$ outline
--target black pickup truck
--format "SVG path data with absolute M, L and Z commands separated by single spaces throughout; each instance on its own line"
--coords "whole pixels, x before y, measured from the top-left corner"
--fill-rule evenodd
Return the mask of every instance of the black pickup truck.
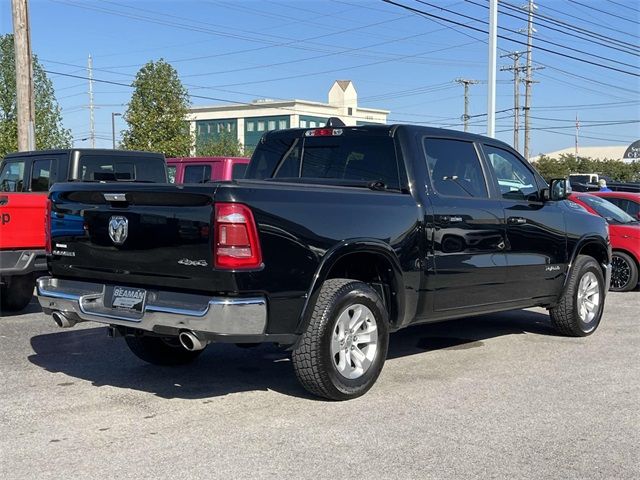
M 293 368 L 302 385 L 312 393 L 331 399 L 349 399 L 365 393 L 377 379 L 387 355 L 389 333 L 411 325 L 491 312 L 537 306 L 548 307 L 553 324 L 564 335 L 585 336 L 594 332 L 600 321 L 610 277 L 610 245 L 605 220 L 574 208 L 565 200 L 567 180 L 545 181 L 518 153 L 502 142 L 480 136 L 418 126 L 398 125 L 284 130 L 265 133 L 242 180 L 196 185 L 55 184 L 50 195 L 53 214 L 77 218 L 81 227 L 76 232 L 51 233 L 52 252 L 47 260 L 51 276 L 38 280 L 39 302 L 61 328 L 85 320 L 109 325 L 112 336 L 124 336 L 133 354 L 156 365 L 189 363 L 211 342 L 247 343 L 274 342 L 291 348 Z

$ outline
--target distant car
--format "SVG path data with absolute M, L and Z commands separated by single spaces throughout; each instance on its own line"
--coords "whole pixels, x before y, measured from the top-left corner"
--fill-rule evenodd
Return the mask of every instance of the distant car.
M 599 179 L 599 175 L 595 173 L 578 173 L 576 174 L 570 174 L 568 177 L 572 190 L 577 192 L 596 191 L 600 188 L 598 184 Z
M 169 182 L 178 184 L 199 183 L 205 183 L 209 181 L 215 181 L 230 180 L 244 178 L 244 174 L 250 159 L 243 157 L 182 157 L 178 158 L 167 158 L 167 165 Z
M 593 192 L 594 195 L 604 198 L 618 207 L 634 218 L 640 221 L 640 193 L 617 191 L 613 191 L 611 192 Z
M 569 199 L 584 208 L 591 213 L 604 217 L 608 221 L 612 248 L 612 270 L 611 291 L 628 291 L 634 289 L 638 283 L 638 274 L 640 262 L 640 221 L 627 213 L 603 197 L 609 194 L 615 194 L 622 195 L 622 192 L 602 192 L 597 195 L 579 192 L 570 194 Z

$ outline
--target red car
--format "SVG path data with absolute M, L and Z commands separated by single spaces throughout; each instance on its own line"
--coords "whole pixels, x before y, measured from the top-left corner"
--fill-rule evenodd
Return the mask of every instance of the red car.
M 600 196 L 607 192 L 603 192 L 597 196 L 592 194 L 575 192 L 570 195 L 569 199 L 584 208 L 591 213 L 604 217 L 608 221 L 613 253 L 612 258 L 612 270 L 611 291 L 628 291 L 637 287 L 640 261 L 640 221 Z M 610 192 L 623 195 L 623 192 Z
M 610 192 L 589 192 L 595 195 L 604 198 L 618 207 L 636 219 L 640 221 L 640 193 L 634 192 L 612 191 Z
M 208 181 L 219 181 L 230 180 L 244 177 L 244 173 L 250 160 L 249 158 L 239 157 L 182 157 L 178 158 L 170 158 L 166 159 L 169 181 L 171 183 L 183 184 L 190 183 L 204 183 Z

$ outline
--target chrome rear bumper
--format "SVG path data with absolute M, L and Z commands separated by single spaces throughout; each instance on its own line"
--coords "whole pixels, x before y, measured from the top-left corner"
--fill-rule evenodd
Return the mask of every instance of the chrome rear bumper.
M 59 279 L 51 277 L 42 277 L 37 282 L 37 293 L 38 299 L 45 312 L 49 314 L 59 312 L 77 322 L 90 321 L 159 333 L 164 332 L 186 330 L 216 335 L 260 335 L 265 333 L 267 321 L 267 306 L 265 297 L 238 298 L 234 297 L 213 297 L 152 289 L 146 290 L 146 301 L 140 313 L 130 313 L 104 305 L 107 294 L 113 286 L 104 284 Z

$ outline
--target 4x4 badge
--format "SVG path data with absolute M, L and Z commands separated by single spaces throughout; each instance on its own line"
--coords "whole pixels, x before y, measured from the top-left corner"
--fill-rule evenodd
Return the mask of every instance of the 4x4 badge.
M 128 234 L 128 221 L 126 217 L 120 216 L 112 216 L 109 221 L 108 228 L 109 236 L 112 241 L 115 245 L 122 245 L 126 241 Z
M 178 259 L 178 263 L 182 265 L 191 266 L 202 266 L 204 267 L 208 265 L 207 261 L 205 260 L 192 260 L 184 258 L 179 260 Z

